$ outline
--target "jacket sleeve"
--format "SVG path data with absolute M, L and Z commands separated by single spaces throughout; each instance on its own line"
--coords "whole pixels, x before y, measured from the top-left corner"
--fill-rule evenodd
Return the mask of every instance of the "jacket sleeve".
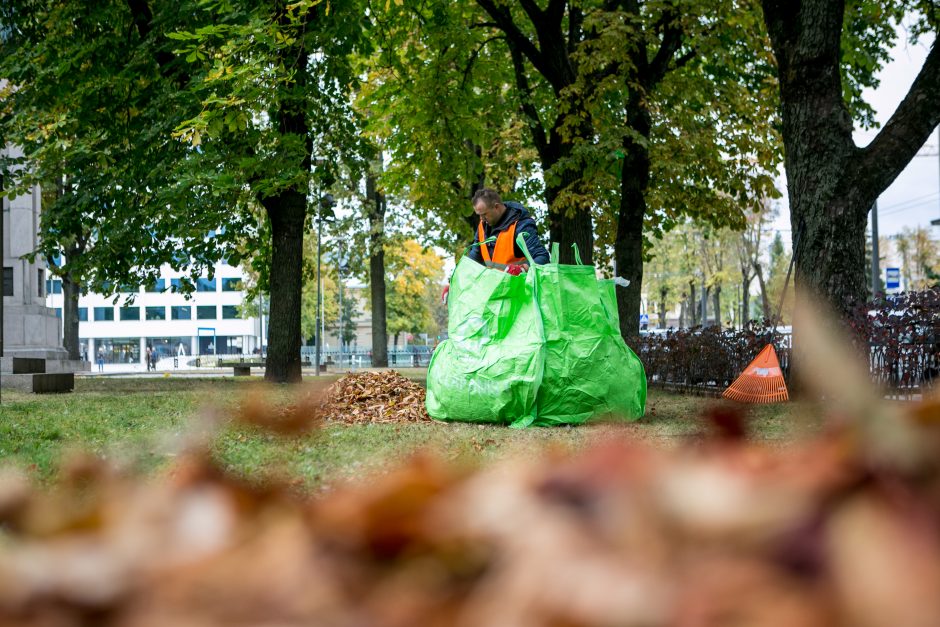
M 539 265 L 548 263 L 550 258 L 549 254 L 541 242 L 533 219 L 529 217 L 519 221 L 516 228 L 516 233 L 526 233 L 526 244 L 530 254 L 534 262 Z M 523 257 L 523 254 L 517 243 L 514 243 L 514 252 L 517 257 Z

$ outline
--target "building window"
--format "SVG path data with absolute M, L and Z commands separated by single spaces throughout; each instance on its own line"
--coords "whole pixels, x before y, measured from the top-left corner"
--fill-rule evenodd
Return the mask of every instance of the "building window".
M 123 284 L 119 286 L 119 292 L 124 293 L 135 293 L 139 291 L 139 286 L 135 286 L 127 284 Z
M 47 294 L 62 294 L 62 284 L 61 280 L 55 279 L 57 280 L 47 279 L 46 282 L 46 290 Z
M 54 308 L 56 317 L 59 319 L 63 318 L 62 317 L 62 308 Z
M 140 307 L 121 307 L 119 317 L 121 321 L 128 320 L 140 320 Z
M 40 298 L 44 297 L 44 272 L 42 269 L 38 269 L 38 286 L 37 291 Z
M 13 267 L 3 267 L 3 296 L 14 296 L 13 285 Z
M 146 286 L 146 292 L 164 292 L 166 288 L 166 284 L 165 279 L 159 278 L 152 282 Z
M 114 307 L 94 307 L 94 321 L 114 321 Z
M 233 292 L 242 290 L 242 280 L 239 278 L 223 278 L 221 283 L 221 287 L 223 292 Z
M 222 319 L 237 319 L 239 318 L 237 306 L 231 305 L 222 305 Z
M 216 279 L 198 278 L 196 284 L 196 292 L 216 292 Z
M 80 322 L 88 322 L 88 307 L 78 307 L 78 318 Z
M 201 305 L 197 307 L 197 319 L 211 319 L 213 320 L 217 318 L 217 309 L 215 305 Z
M 174 320 L 191 320 L 191 306 L 171 306 L 171 318 Z
M 148 306 L 146 309 L 146 320 L 166 320 L 166 307 L 152 307 Z

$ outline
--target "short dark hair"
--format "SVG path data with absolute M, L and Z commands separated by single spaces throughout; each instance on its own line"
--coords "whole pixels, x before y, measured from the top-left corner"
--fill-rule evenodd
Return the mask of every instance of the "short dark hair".
M 502 200 L 497 192 L 489 188 L 481 188 L 475 192 L 472 198 L 472 205 L 476 205 L 481 200 L 487 207 L 491 208 L 498 204 L 502 204 Z

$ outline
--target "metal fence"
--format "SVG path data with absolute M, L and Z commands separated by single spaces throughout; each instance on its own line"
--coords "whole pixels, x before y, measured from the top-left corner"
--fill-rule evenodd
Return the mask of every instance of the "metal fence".
M 766 344 L 773 342 L 785 377 L 789 375 L 791 336 L 787 333 L 780 333 L 765 325 L 756 325 L 748 330 L 729 330 L 716 327 L 697 327 L 641 336 L 636 343 L 635 349 L 644 366 L 649 384 L 685 392 L 694 392 L 712 394 L 720 393 L 735 380 Z
M 913 292 L 860 305 L 846 320 L 857 350 L 867 356 L 872 382 L 897 395 L 908 396 L 921 393 L 940 385 L 940 289 Z M 785 379 L 790 379 L 791 336 L 772 328 L 765 322 L 743 330 L 723 330 L 716 327 L 684 329 L 663 333 L 653 333 L 640 337 L 635 348 L 645 367 L 649 383 L 691 392 L 716 393 L 730 385 L 766 344 L 773 342 Z

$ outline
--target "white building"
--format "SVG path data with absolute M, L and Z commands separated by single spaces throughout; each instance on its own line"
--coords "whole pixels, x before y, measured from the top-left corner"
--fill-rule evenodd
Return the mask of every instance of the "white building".
M 259 317 L 244 311 L 243 273 L 239 268 L 220 263 L 215 266 L 214 279 L 199 278 L 194 292 L 188 296 L 171 291 L 174 285 L 179 285 L 181 275 L 165 266 L 156 285 L 139 287 L 132 292 L 122 292 L 116 297 L 90 293 L 79 297 L 79 334 L 82 353 L 94 363 L 101 357 L 105 364 L 145 364 L 146 348 L 151 347 L 159 360 L 206 355 L 252 354 L 261 348 L 261 338 L 268 330 L 261 326 Z M 63 297 L 60 281 L 54 277 L 47 281 L 47 303 L 61 317 Z

